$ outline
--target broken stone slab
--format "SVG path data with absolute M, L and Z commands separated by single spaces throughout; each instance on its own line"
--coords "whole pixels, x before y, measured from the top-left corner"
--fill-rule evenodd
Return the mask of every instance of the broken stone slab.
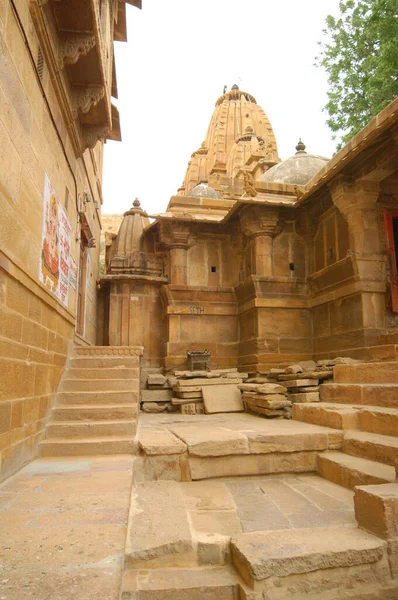
M 282 375 L 278 376 L 278 380 L 283 382 L 292 380 L 297 379 L 297 380 L 302 379 L 327 379 L 333 377 L 333 370 L 319 370 L 321 371 L 306 372 L 295 374 L 290 374 Z
M 273 368 L 269 371 L 268 376 L 269 377 L 276 378 L 277 376 L 282 374 L 285 373 L 285 369 Z
M 299 361 L 297 364 L 301 365 L 303 367 L 304 371 L 311 371 L 315 370 L 316 366 L 316 362 L 312 360 L 307 360 L 309 361 Z
M 298 364 L 294 364 L 294 365 L 289 366 L 285 369 L 285 373 L 288 374 L 293 374 L 302 373 L 304 370 L 303 366 L 302 366 Z
M 284 530 L 283 535 L 278 531 L 268 532 L 244 533 L 231 540 L 232 561 L 247 584 L 251 584 L 255 581 L 260 581 L 273 577 L 285 577 L 305 573 L 311 573 L 319 569 L 350 567 L 367 563 L 375 563 L 381 560 L 385 554 L 386 542 L 366 532 L 353 528 L 345 527 L 339 528 L 335 527 L 332 531 L 327 528 Z
M 218 378 L 216 382 L 211 379 L 197 378 L 196 379 L 186 380 L 178 380 L 177 385 L 182 392 L 184 387 L 191 386 L 198 386 L 202 387 L 206 386 L 223 385 L 241 384 L 242 383 L 241 379 L 237 378 L 230 379 L 224 378 Z
M 262 385 L 258 388 L 257 393 L 264 394 L 285 394 L 287 391 L 287 386 L 280 385 L 280 384 L 271 383 L 267 383 Z
M 294 380 L 285 381 L 284 384 L 285 388 L 289 389 L 292 388 L 296 388 L 309 387 L 318 386 L 319 382 L 319 380 L 315 379 L 292 379 Z
M 319 385 L 317 386 L 313 386 L 297 388 L 297 393 L 311 392 L 315 392 L 315 391 L 319 392 Z M 289 390 L 289 393 L 294 393 L 293 389 Z
M 205 411 L 208 414 L 227 412 L 243 412 L 244 408 L 240 391 L 236 385 L 221 386 L 217 385 L 214 385 L 210 387 L 204 387 L 202 390 L 203 399 Z
M 241 380 L 245 380 L 249 377 L 248 373 L 236 372 L 232 372 L 234 373 L 227 373 L 223 376 L 228 379 L 232 379 L 237 377 L 243 379 Z
M 146 455 L 160 455 L 183 454 L 187 449 L 186 445 L 166 428 L 159 428 L 141 427 L 139 434 L 139 446 Z
M 274 418 L 278 417 L 280 418 L 284 418 L 284 413 L 283 409 L 278 410 L 276 409 L 271 409 L 259 407 L 249 402 L 246 402 L 248 410 L 253 413 L 258 414 L 264 416 L 268 418 Z
M 210 372 L 203 370 L 201 371 L 175 371 L 174 374 L 176 378 L 187 379 L 197 378 L 199 377 L 203 378 L 207 378 Z
M 245 433 L 249 442 L 249 449 L 251 453 L 260 454 L 301 452 L 328 450 L 328 434 L 320 431 L 309 432 L 303 431 L 294 433 L 276 424 L 273 428 L 276 431 L 267 432 L 253 431 Z
M 167 404 L 165 403 L 148 402 L 144 402 L 141 406 L 141 410 L 144 412 L 149 413 L 160 413 L 166 411 L 167 407 Z
M 134 486 L 131 505 L 126 547 L 127 566 L 136 568 L 143 565 L 147 568 L 151 565 L 162 566 L 174 566 L 188 564 L 192 564 L 196 557 L 193 548 L 192 536 L 183 494 L 177 482 L 169 481 L 153 481 L 138 483 Z
M 255 392 L 243 392 L 243 399 L 246 400 L 250 401 L 256 398 L 266 400 L 287 401 L 289 401 L 289 397 L 285 394 L 258 394 Z
M 202 399 L 202 394 L 201 389 L 198 391 L 193 391 L 189 392 L 183 391 L 176 391 L 176 393 L 180 398 L 185 399 Z
M 289 394 L 288 396 L 289 400 L 293 403 L 319 402 L 320 400 L 319 392 L 304 392 L 306 393 Z
M 172 395 L 172 391 L 169 389 L 157 389 L 155 390 L 141 390 L 141 400 L 144 402 L 155 402 L 160 401 L 167 402 L 171 400 Z
M 147 378 L 147 387 L 156 386 L 162 387 L 169 383 L 167 379 L 164 375 L 160 374 L 149 374 Z
M 177 384 L 173 386 L 173 391 L 177 392 L 182 392 L 186 393 L 191 392 L 201 392 L 202 388 L 201 386 L 185 386 L 181 387 Z
M 200 397 L 192 399 L 186 398 L 173 397 L 171 401 L 172 405 L 177 406 L 183 405 L 185 404 L 200 403 L 202 402 L 202 398 L 200 395 Z
M 249 403 L 254 406 L 271 409 L 280 409 L 291 405 L 291 401 L 284 396 L 276 394 L 274 395 L 260 395 L 258 394 L 247 396 L 244 393 L 243 400 Z
M 238 384 L 238 388 L 242 391 L 245 392 L 249 391 L 250 392 L 256 392 L 261 385 L 261 383 L 241 383 L 243 384 Z
M 249 454 L 248 442 L 246 436 L 236 431 L 228 430 L 213 426 L 207 426 L 199 428 L 197 425 L 190 425 L 176 424 L 169 427 L 170 431 L 180 438 L 188 446 L 188 452 L 190 456 L 205 457 L 212 457 L 239 454 Z

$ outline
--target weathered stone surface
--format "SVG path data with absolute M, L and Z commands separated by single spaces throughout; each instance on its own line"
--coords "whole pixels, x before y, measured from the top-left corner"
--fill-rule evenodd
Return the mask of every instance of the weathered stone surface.
M 282 382 L 297 379 L 295 380 L 310 379 L 327 379 L 333 377 L 333 371 L 329 370 L 317 370 L 313 371 L 304 371 L 303 373 L 291 374 L 279 375 L 278 380 Z
M 148 413 L 160 413 L 165 411 L 167 407 L 165 403 L 147 402 L 143 402 L 141 406 L 141 410 Z
M 350 455 L 357 456 L 393 466 L 395 466 L 398 455 L 398 438 L 372 433 L 357 431 L 347 432 L 344 439 L 343 447 L 343 451 Z
M 247 391 L 252 391 L 256 392 L 261 386 L 261 384 L 257 383 L 243 383 L 238 385 L 238 388 L 242 391 L 246 392 Z
M 220 456 L 232 454 L 247 454 L 249 451 L 247 439 L 244 435 L 236 431 L 229 430 L 214 426 L 198 427 L 194 425 L 172 425 L 168 428 L 188 446 L 188 452 L 190 456 Z
M 271 383 L 265 383 L 267 384 L 263 384 L 258 388 L 257 392 L 261 394 L 283 394 L 287 392 L 287 390 L 285 386 L 279 384 Z
M 156 428 L 142 427 L 139 432 L 139 446 L 146 455 L 161 455 L 180 454 L 186 451 L 186 446 L 180 439 L 175 436 L 166 428 Z
M 286 368 L 285 371 L 286 374 L 293 374 L 302 373 L 304 370 L 303 366 L 299 364 L 295 364 Z
M 288 432 L 271 434 L 273 433 L 264 434 L 260 432 L 246 432 L 249 443 L 249 447 L 250 453 L 262 454 L 275 453 L 283 453 L 319 450 L 326 450 L 328 447 L 328 438 L 327 433 L 316 432 L 312 433 L 296 433 L 292 435 Z
M 196 414 L 202 412 L 203 414 L 204 410 L 200 411 L 200 407 L 204 407 L 202 402 L 199 402 L 195 403 L 190 403 L 182 404 L 180 409 L 182 414 Z
M 202 403 L 202 396 L 199 396 L 199 397 L 191 399 L 189 398 L 185 398 L 173 397 L 171 401 L 172 405 L 177 406 L 183 405 L 186 404 L 196 404 Z
M 316 462 L 317 452 L 304 452 L 296 453 L 282 453 L 262 455 L 263 454 L 255 454 L 235 456 L 203 457 L 194 457 L 190 458 L 190 467 L 192 480 L 198 480 L 216 477 L 224 477 L 248 475 L 256 475 L 273 473 L 306 472 L 316 471 Z
M 303 393 L 292 393 L 288 395 L 288 399 L 293 403 L 297 402 L 300 403 L 304 403 L 319 402 L 320 399 L 319 392 L 305 392 Z
M 239 378 L 234 378 L 230 379 L 224 378 L 218 378 L 216 382 L 211 379 L 194 378 L 189 380 L 178 380 L 177 385 L 180 390 L 183 391 L 183 388 L 188 387 L 197 386 L 201 387 L 205 386 L 224 385 L 241 384 L 242 380 Z
M 285 396 L 281 394 L 272 394 L 264 395 L 260 394 L 248 395 L 243 394 L 243 399 L 248 402 L 252 406 L 256 406 L 264 408 L 274 409 L 278 409 L 286 407 L 291 405 L 291 401 Z
M 385 542 L 363 531 L 349 528 L 334 528 L 332 536 L 328 529 L 285 530 L 282 537 L 280 532 L 246 533 L 239 535 L 231 541 L 233 563 L 248 584 L 253 581 L 261 581 L 275 576 L 284 577 L 294 574 L 307 573 L 312 572 L 317 569 L 347 567 L 367 563 L 375 563 L 382 559 L 386 549 Z
M 302 366 L 305 372 L 306 371 L 314 371 L 316 367 L 316 362 L 312 360 L 307 360 L 309 361 L 299 361 L 297 364 Z
M 126 549 L 126 558 L 128 566 L 137 567 L 143 564 L 148 565 L 176 566 L 177 565 L 189 564 L 194 560 L 192 537 L 182 492 L 177 482 L 158 481 L 154 482 L 137 483 L 133 491 Z
M 355 516 L 360 527 L 384 539 L 396 538 L 398 535 L 398 483 L 389 483 L 380 485 L 370 485 L 362 487 L 359 486 L 355 488 L 354 504 L 355 506 Z
M 294 380 L 285 381 L 283 382 L 284 386 L 288 389 L 292 388 L 296 388 L 309 387 L 318 386 L 320 380 L 316 379 L 292 379 Z
M 147 379 L 147 383 L 148 387 L 155 386 L 163 387 L 164 386 L 168 383 L 167 379 L 164 375 L 160 374 L 150 374 Z
M 358 417 L 359 413 L 358 409 L 349 406 L 334 404 L 323 403 L 316 404 L 295 402 L 293 405 L 293 419 L 336 429 L 358 429 Z
M 142 402 L 155 402 L 159 401 L 166 402 L 171 401 L 172 393 L 170 389 L 155 389 L 153 390 L 141 390 L 141 398 Z
M 276 418 L 274 417 L 284 418 L 284 409 L 274 409 L 261 407 L 246 401 L 247 408 L 250 412 L 270 418 Z
M 341 452 L 328 452 L 318 455 L 317 470 L 324 477 L 338 484 L 351 489 L 359 485 L 369 485 L 381 483 L 387 483 L 395 481 L 395 469 L 392 467 L 361 458 L 348 455 Z
M 236 385 L 222 386 L 215 385 L 210 387 L 203 388 L 202 392 L 204 405 L 206 413 L 231 412 L 242 412 L 244 409 L 240 390 Z

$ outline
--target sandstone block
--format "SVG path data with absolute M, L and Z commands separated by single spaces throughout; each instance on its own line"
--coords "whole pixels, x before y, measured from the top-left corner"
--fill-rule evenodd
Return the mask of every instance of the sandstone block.
M 256 392 L 261 386 L 261 384 L 257 383 L 241 383 L 243 384 L 239 384 L 238 387 L 241 391 L 251 391 Z
M 273 383 L 265 383 L 267 384 L 262 384 L 260 388 L 258 388 L 257 392 L 261 394 L 285 394 L 287 391 L 286 387 L 282 385 Z
M 306 371 L 314 371 L 316 367 L 316 365 L 315 361 L 311 360 L 307 360 L 309 361 L 299 361 L 297 364 L 302 366 L 305 372 Z
M 302 393 L 297 393 L 289 394 L 288 397 L 291 402 L 295 403 L 296 402 L 303 403 L 310 402 L 308 403 L 314 402 L 318 402 L 320 401 L 319 392 L 306 392 Z
M 196 425 L 176 425 L 168 427 L 172 432 L 185 442 L 188 447 L 188 453 L 192 456 L 220 456 L 232 454 L 247 454 L 249 451 L 247 438 L 238 432 L 213 426 L 205 426 L 200 428 Z
M 294 364 L 286 368 L 285 371 L 286 374 L 291 374 L 302 373 L 304 370 L 303 366 L 302 366 L 298 364 Z
M 252 406 L 256 406 L 264 408 L 273 409 L 280 409 L 291 405 L 291 401 L 287 397 L 283 395 L 276 394 L 264 395 L 256 394 L 249 396 L 243 396 L 243 399 L 248 402 Z
M 162 387 L 166 385 L 167 383 L 167 379 L 164 375 L 160 374 L 150 374 L 147 379 L 147 383 L 148 387 L 156 386 L 157 387 Z
M 171 400 L 172 394 L 171 390 L 167 389 L 160 389 L 158 390 L 141 390 L 141 400 L 144 402 L 167 402 Z
M 264 408 L 257 406 L 254 404 L 247 402 L 247 407 L 250 412 L 264 416 L 270 418 L 279 417 L 284 418 L 284 414 L 283 409 L 276 409 Z
M 203 399 L 205 410 L 207 414 L 222 412 L 243 412 L 244 409 L 240 389 L 235 385 L 224 386 L 214 385 L 213 386 L 204 388 L 202 390 Z
M 354 504 L 355 506 L 355 515 L 360 527 L 384 539 L 396 538 L 398 535 L 398 483 L 388 483 L 380 485 L 371 485 L 355 488 Z
M 166 428 L 151 428 L 141 427 L 139 434 L 139 446 L 146 455 L 159 455 L 182 454 L 187 450 L 186 446 L 180 439 L 175 436 Z
M 154 564 L 165 566 L 173 566 L 180 561 L 180 564 L 188 563 L 193 560 L 193 550 L 192 537 L 182 492 L 177 482 L 167 481 L 159 481 L 157 482 L 145 482 L 136 484 L 130 512 L 130 520 L 126 546 L 126 557 L 129 567 L 136 567 L 145 563 L 146 567 Z
M 196 404 L 194 403 L 185 403 L 187 404 L 182 404 L 180 409 L 182 414 L 196 414 Z
M 185 398 L 173 397 L 171 401 L 172 405 L 175 406 L 180 406 L 186 404 L 193 404 L 200 403 L 202 402 L 202 398 L 201 396 L 196 398 L 191 399 L 189 398 Z
M 292 379 L 294 380 L 285 381 L 283 382 L 284 386 L 288 389 L 292 388 L 296 388 L 309 387 L 318 386 L 320 380 L 316 379 Z
M 141 409 L 143 412 L 150 413 L 160 413 L 165 411 L 166 410 L 166 406 L 167 405 L 154 402 L 145 402 L 141 404 Z

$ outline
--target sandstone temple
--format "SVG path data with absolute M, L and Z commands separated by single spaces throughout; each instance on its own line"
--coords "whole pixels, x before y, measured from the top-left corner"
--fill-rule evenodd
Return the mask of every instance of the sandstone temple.
M 263 600 L 398 600 L 398 99 L 392 102 L 331 159 L 320 156 L 302 140 L 292 140 L 292 157 L 281 161 L 272 125 L 256 97 L 235 85 L 217 98 L 203 142 L 192 152 L 182 184 L 160 214 L 150 214 L 136 198 L 122 215 L 101 215 L 104 141 L 121 139 L 119 112 L 112 101 L 118 94 L 113 41 L 127 41 L 126 10 L 141 9 L 141 0 L 5 0 L 0 3 L 0 207 L 0 600 Z

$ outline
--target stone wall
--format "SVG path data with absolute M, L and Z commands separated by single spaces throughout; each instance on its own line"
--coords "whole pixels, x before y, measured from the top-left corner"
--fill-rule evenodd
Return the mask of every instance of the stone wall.
M 81 343 L 90 344 L 96 342 L 96 286 L 100 228 L 102 144 L 98 144 L 94 150 L 86 150 L 79 158 L 75 154 L 46 63 L 41 54 L 28 0 L 17 0 L 15 13 L 10 2 L 0 2 L 0 249 L 0 450 L 1 478 L 8 476 L 36 455 L 37 442 L 42 433 L 46 415 L 56 392 L 67 356 L 69 343 L 73 342 L 77 311 L 77 286 L 69 285 L 68 302 L 63 302 L 39 280 L 39 269 L 42 253 L 43 203 L 45 176 L 51 181 L 57 201 L 71 225 L 70 255 L 79 266 L 81 226 L 82 219 L 96 242 L 96 247 L 85 247 L 86 275 L 83 293 L 85 298 L 84 321 L 81 328 Z

